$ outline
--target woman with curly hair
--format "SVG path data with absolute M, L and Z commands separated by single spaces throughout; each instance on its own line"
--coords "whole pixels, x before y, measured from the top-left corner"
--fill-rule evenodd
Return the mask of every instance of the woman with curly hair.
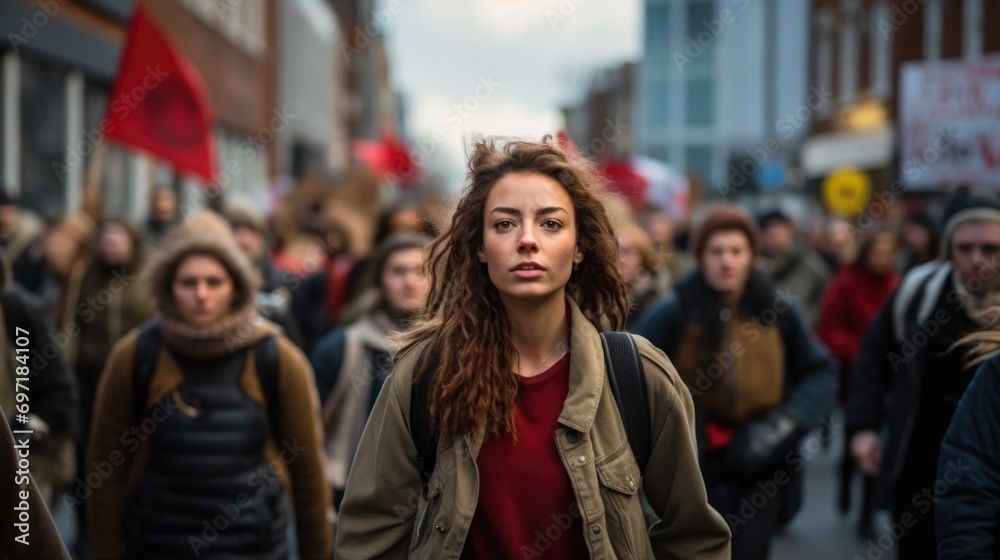
M 729 558 L 729 532 L 723 519 L 708 505 L 692 434 L 694 415 L 691 397 L 668 358 L 642 338 L 635 337 L 646 378 L 651 414 L 652 450 L 644 479 L 630 448 L 605 368 L 600 331 L 623 329 L 628 309 L 627 291 L 618 260 L 617 240 L 599 193 L 598 179 L 588 164 L 570 159 L 547 139 L 542 143 L 488 140 L 477 142 L 469 162 L 469 183 L 457 205 L 449 228 L 429 246 L 430 295 L 423 316 L 401 337 L 404 342 L 365 429 L 347 485 L 337 537 L 338 558 Z M 411 422 L 411 398 L 425 376 L 429 376 L 425 414 L 437 445 L 433 471 L 421 478 L 420 423 Z M 644 495 L 654 515 L 645 517 L 639 494 Z

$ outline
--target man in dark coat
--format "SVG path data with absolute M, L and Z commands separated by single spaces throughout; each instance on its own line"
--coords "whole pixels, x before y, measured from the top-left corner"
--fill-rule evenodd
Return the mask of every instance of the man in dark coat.
M 935 559 L 934 508 L 939 496 L 935 485 L 940 446 L 958 403 L 975 371 L 954 343 L 982 327 L 983 311 L 1000 303 L 1000 197 L 995 193 L 976 193 L 962 188 L 954 192 L 946 205 L 940 259 L 912 269 L 884 304 L 865 335 L 852 377 L 846 418 L 853 456 L 863 472 L 876 477 L 876 503 L 891 506 L 895 523 L 904 529 L 896 542 L 900 559 Z

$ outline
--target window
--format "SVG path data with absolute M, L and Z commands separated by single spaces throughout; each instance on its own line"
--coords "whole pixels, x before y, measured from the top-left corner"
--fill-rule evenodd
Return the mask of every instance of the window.
M 667 145 L 651 143 L 646 149 L 646 154 L 651 158 L 664 162 L 669 162 L 668 152 L 669 153 Z
M 882 31 L 879 28 L 881 22 L 888 21 L 890 16 L 889 0 L 877 0 L 870 19 L 870 49 L 872 60 L 870 65 L 871 71 L 870 82 L 875 95 L 883 99 L 888 98 L 891 88 L 891 71 L 892 41 L 882 35 Z
M 666 5 L 657 5 L 647 5 L 646 11 L 645 28 L 645 44 L 648 55 L 662 57 L 666 55 L 666 51 L 669 43 L 669 11 L 670 7 Z
M 713 3 L 711 2 L 696 1 L 687 4 L 687 17 L 683 49 L 687 49 L 689 43 L 688 38 L 702 50 L 698 56 L 692 58 L 690 69 L 710 68 L 714 57 L 714 48 L 717 38 L 712 28 L 713 20 L 718 22 L 716 26 L 723 25 Z M 721 34 L 721 28 L 715 30 Z
M 685 168 L 698 174 L 703 182 L 710 182 L 713 176 L 712 170 L 713 168 L 713 156 L 712 147 L 708 145 L 689 145 L 685 147 Z
M 128 152 L 118 147 L 109 146 L 104 156 L 101 184 L 101 211 L 103 216 L 113 216 L 128 215 L 130 208 L 130 179 L 129 175 L 130 157 Z
M 193 14 L 240 48 L 252 55 L 260 55 L 266 47 L 266 5 L 264 0 L 241 0 L 237 2 L 230 0 L 182 0 L 183 5 Z
M 692 126 L 706 126 L 714 124 L 715 109 L 714 102 L 714 81 L 707 79 L 690 79 L 686 83 L 685 124 Z
M 119 144 L 111 142 L 106 144 L 101 169 L 101 175 L 99 184 L 102 215 L 110 216 L 128 213 L 131 192 L 128 174 L 130 157 L 128 152 Z M 100 130 L 101 122 L 105 116 L 110 92 L 104 87 L 89 83 L 84 86 L 84 133 L 96 138 L 93 132 Z M 85 137 L 79 145 L 87 149 L 81 154 L 88 164 L 95 153 L 95 147 Z
M 930 61 L 935 61 L 941 59 L 942 45 L 943 26 L 942 17 L 942 6 L 940 0 L 928 0 L 924 6 L 924 48 L 925 60 Z
M 7 130 L 5 126 L 6 101 L 8 94 L 6 90 L 7 85 L 6 76 L 6 64 L 4 55 L 0 55 L 0 185 L 6 182 L 5 179 L 7 171 L 6 164 L 6 156 L 7 158 L 6 146 Z
M 669 124 L 668 91 L 667 84 L 662 82 L 650 82 L 646 88 L 645 111 L 646 124 L 651 127 L 664 127 Z
M 20 113 L 21 117 L 20 130 L 21 175 L 20 184 L 21 201 L 24 206 L 43 216 L 61 213 L 65 210 L 65 191 L 67 123 L 67 91 L 65 74 L 56 70 L 34 64 L 27 60 L 21 59 Z
M 983 31 L 984 29 L 983 0 L 965 0 L 963 12 L 964 16 L 963 45 L 963 56 L 967 58 L 977 58 L 981 56 L 983 51 Z
M 819 10 L 817 17 L 817 24 L 819 37 L 816 52 L 816 84 L 820 89 L 833 87 L 833 35 L 834 23 L 832 14 L 826 10 Z M 821 115 L 828 115 L 832 104 L 828 103 L 822 106 L 819 111 Z
M 844 20 L 839 30 L 839 90 L 840 102 L 844 105 L 850 105 L 854 103 L 856 97 L 857 87 L 858 49 L 857 14 L 861 7 L 856 0 L 845 3 Z

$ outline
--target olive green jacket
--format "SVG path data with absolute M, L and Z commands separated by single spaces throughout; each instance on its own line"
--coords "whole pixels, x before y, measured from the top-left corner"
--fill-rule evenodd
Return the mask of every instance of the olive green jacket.
M 694 411 L 691 396 L 667 357 L 643 338 L 636 337 L 646 374 L 652 417 L 653 451 L 642 480 L 642 491 L 658 519 L 648 528 L 640 501 L 640 471 L 634 460 L 605 371 L 601 341 L 597 330 L 570 299 L 573 326 L 570 361 L 570 388 L 554 438 L 576 495 L 585 528 L 584 537 L 593 559 L 730 559 L 730 532 L 724 520 L 707 502 L 705 486 L 699 470 L 694 435 Z M 361 440 L 346 489 L 336 540 L 336 558 L 348 560 L 382 558 L 459 559 L 477 506 L 479 477 L 475 461 L 486 433 L 460 439 L 439 449 L 426 500 L 420 499 L 421 480 L 416 461 L 417 451 L 410 433 L 409 418 L 412 373 L 425 342 L 403 353 L 381 392 Z

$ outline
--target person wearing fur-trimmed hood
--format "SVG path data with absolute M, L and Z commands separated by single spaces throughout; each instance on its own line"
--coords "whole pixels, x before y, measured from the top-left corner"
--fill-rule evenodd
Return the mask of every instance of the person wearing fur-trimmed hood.
M 102 481 L 87 503 L 94 558 L 256 557 L 264 560 L 288 557 L 289 497 L 294 509 L 299 556 L 304 560 L 332 557 L 332 507 L 324 479 L 318 402 L 307 358 L 273 324 L 260 318 L 255 305 L 257 279 L 222 218 L 206 211 L 192 217 L 169 234 L 163 246 L 142 271 L 141 279 L 157 309 L 156 321 L 131 331 L 113 350 L 101 378 L 87 463 L 93 467 L 87 480 L 99 475 Z M 159 336 L 150 379 L 141 375 L 144 357 L 152 328 Z M 257 353 L 269 347 L 276 353 L 275 361 L 260 363 Z

